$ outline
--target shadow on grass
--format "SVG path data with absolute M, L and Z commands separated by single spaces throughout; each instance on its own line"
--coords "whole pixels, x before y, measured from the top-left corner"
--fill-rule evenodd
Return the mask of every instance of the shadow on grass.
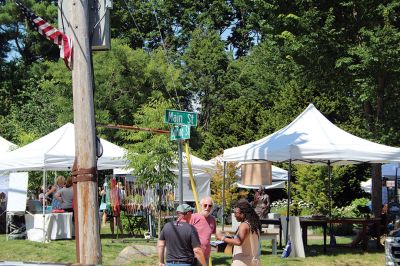
M 229 265 L 232 263 L 232 259 L 231 255 L 230 257 L 221 257 L 213 256 L 213 257 L 212 261 L 213 265 Z
M 376 254 L 383 253 L 385 248 L 381 247 L 377 248 L 376 243 L 376 241 L 369 240 L 368 246 L 367 250 L 363 250 L 362 246 L 360 245 L 351 248 L 344 244 L 338 244 L 333 247 L 331 247 L 327 243 L 326 250 L 326 254 L 323 250 L 323 245 L 317 245 L 317 244 L 305 246 L 305 251 L 306 257 L 314 257 L 323 255 L 328 256 L 333 256 L 350 254 L 355 255 L 355 254 L 359 254 L 361 255 L 367 253 L 372 254 Z

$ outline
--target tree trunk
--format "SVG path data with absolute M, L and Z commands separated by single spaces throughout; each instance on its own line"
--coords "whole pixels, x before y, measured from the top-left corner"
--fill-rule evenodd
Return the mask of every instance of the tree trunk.
M 375 217 L 380 217 L 381 212 L 382 208 L 382 181 L 381 168 L 381 164 L 372 164 L 372 170 L 371 168 L 372 176 L 372 191 L 371 196 L 372 206 L 372 210 Z
M 381 122 L 384 121 L 384 104 L 385 84 L 385 80 L 386 80 L 383 74 L 378 77 L 378 83 L 376 99 L 376 116 L 377 122 Z

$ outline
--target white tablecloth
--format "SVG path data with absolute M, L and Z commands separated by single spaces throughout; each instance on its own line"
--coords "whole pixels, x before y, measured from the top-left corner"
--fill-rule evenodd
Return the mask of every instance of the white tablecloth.
M 45 224 L 43 228 L 43 214 L 25 214 L 25 220 L 28 240 L 34 241 L 43 242 L 43 236 L 45 241 L 51 240 L 62 239 L 71 239 L 73 235 L 73 224 L 72 217 L 73 213 L 51 213 L 49 214 L 45 214 Z M 45 228 L 45 230 L 42 229 Z

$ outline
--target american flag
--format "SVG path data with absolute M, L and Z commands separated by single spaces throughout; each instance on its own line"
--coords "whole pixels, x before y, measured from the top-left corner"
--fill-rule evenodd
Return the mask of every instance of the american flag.
M 34 14 L 31 10 L 26 7 L 19 1 L 15 0 L 15 2 L 21 10 L 35 31 L 36 29 L 40 34 L 60 47 L 60 57 L 63 58 L 66 65 L 70 70 L 72 66 L 72 42 L 70 38 L 66 35 L 54 27 L 50 25 L 47 21 L 40 17 Z

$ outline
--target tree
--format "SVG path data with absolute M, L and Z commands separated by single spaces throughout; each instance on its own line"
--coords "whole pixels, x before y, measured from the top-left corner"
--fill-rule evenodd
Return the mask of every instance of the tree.
M 157 190 L 161 189 L 168 184 L 175 184 L 175 175 L 171 170 L 177 157 L 176 149 L 173 144 L 169 139 L 169 135 L 161 134 L 156 134 L 144 131 L 128 132 L 125 137 L 127 142 L 132 143 L 128 146 L 128 151 L 127 158 L 130 162 L 129 167 L 133 169 L 132 174 L 137 177 L 137 182 L 148 186 Z M 144 104 L 135 115 L 136 126 L 142 127 L 160 129 L 167 129 L 163 121 L 163 115 L 166 109 L 172 107 L 171 103 L 161 97 L 160 93 L 154 93 L 147 104 Z M 158 193 L 159 198 L 158 209 L 158 233 L 161 229 L 161 193 Z
M 225 204 L 224 215 L 229 215 L 232 213 L 232 209 L 234 205 L 237 201 L 239 199 L 247 196 L 247 192 L 241 191 L 238 192 L 235 184 L 239 178 L 237 175 L 238 166 L 234 163 L 227 163 L 226 168 L 225 191 L 224 189 L 225 199 Z M 214 202 L 220 206 L 222 206 L 223 197 L 222 192 L 222 185 L 224 177 L 223 166 L 219 161 L 215 164 L 216 170 L 214 174 L 211 179 L 211 192 Z

